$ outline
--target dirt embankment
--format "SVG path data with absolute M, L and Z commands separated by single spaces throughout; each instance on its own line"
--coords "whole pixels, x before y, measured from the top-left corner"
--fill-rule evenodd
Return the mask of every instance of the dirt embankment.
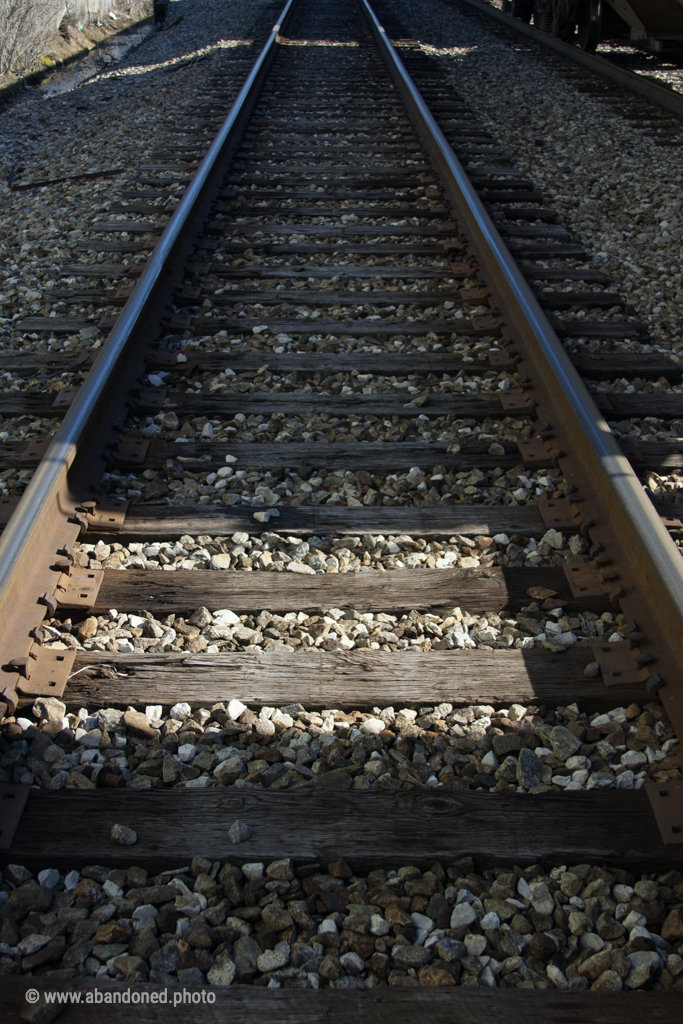
M 0 0 L 0 12 L 5 9 L 4 28 L 0 45 L 0 90 L 19 82 L 26 77 L 54 66 L 92 49 L 108 38 L 153 15 L 153 0 L 78 0 L 67 7 L 63 0 L 45 0 L 36 4 L 30 0 Z

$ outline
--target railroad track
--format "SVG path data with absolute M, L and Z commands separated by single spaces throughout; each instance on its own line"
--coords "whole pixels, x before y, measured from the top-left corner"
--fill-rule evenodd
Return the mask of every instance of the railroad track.
M 201 1017 L 309 1014 L 470 1014 L 525 1012 L 539 1019 L 565 1012 L 608 1020 L 672 1016 L 681 973 L 680 783 L 682 582 L 675 507 L 655 510 L 636 473 L 680 464 L 676 443 L 619 446 L 585 382 L 632 375 L 677 381 L 680 369 L 659 354 L 624 350 L 644 332 L 523 178 L 430 61 L 407 39 L 391 47 L 391 12 L 365 3 L 324 6 L 290 0 L 222 127 L 167 223 L 149 222 L 168 185 L 145 167 L 129 191 L 135 219 L 93 221 L 92 252 L 150 252 L 144 265 L 70 265 L 64 316 L 27 319 L 22 330 L 73 333 L 83 321 L 65 312 L 112 298 L 102 283 L 120 273 L 119 311 L 102 324 L 110 336 L 77 391 L 45 395 L 45 373 L 74 373 L 71 355 L 11 353 L 2 362 L 38 386 L 0 397 L 2 416 L 55 416 L 62 423 L 50 442 L 3 446 L 5 467 L 37 465 L 20 501 L 4 499 L 8 519 L 0 543 L 0 607 L 5 706 L 2 798 L 6 900 L 0 937 L 7 1006 L 27 1019 L 52 1020 L 44 990 L 149 992 L 148 982 L 202 1002 Z M 681 395 L 663 391 L 608 395 L 615 417 L 679 418 Z M 622 987 L 655 989 L 635 1001 L 616 994 Z M 197 163 L 190 136 L 183 156 L 185 172 Z M 33 1012 L 23 998 L 30 988 L 42 993 Z M 289 988 L 333 990 L 293 997 Z

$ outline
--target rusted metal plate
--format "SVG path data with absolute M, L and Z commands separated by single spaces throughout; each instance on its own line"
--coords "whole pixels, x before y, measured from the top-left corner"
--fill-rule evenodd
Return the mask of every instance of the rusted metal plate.
M 53 696 L 61 699 L 67 684 L 69 675 L 72 670 L 76 654 L 75 650 L 61 650 L 34 645 L 26 661 L 26 670 L 28 678 L 20 676 L 16 689 L 24 696 Z
M 10 850 L 18 826 L 29 795 L 30 789 L 29 785 L 10 783 L 0 783 L 0 850 Z
M 545 525 L 549 529 L 555 529 L 559 531 L 576 531 L 580 528 L 583 518 L 579 505 L 566 497 L 557 499 L 538 499 L 537 507 Z
M 652 491 L 646 488 L 646 492 L 665 526 L 671 529 L 679 529 L 683 527 L 683 506 L 654 494 Z
M 162 409 L 168 393 L 166 389 L 152 388 L 143 388 L 138 390 L 135 396 L 135 405 L 138 410 L 153 411 L 157 411 Z
M 594 598 L 607 596 L 600 571 L 593 562 L 563 565 L 563 569 L 569 583 L 574 598 Z
M 92 367 L 100 350 L 87 348 L 82 350 L 76 355 L 75 364 L 84 369 Z
M 667 514 L 666 511 L 658 509 L 661 521 L 668 529 L 681 529 L 683 526 L 683 521 L 678 514 Z
M 104 316 L 97 324 L 98 328 L 102 331 L 109 331 L 114 328 L 119 318 L 119 314 Z
M 160 350 L 152 350 L 146 358 L 148 368 L 168 370 L 176 370 L 184 374 L 189 375 L 196 369 L 199 364 L 198 358 L 193 356 L 188 357 L 184 354 L 176 351 Z
M 104 574 L 103 570 L 95 569 L 86 569 L 73 566 L 69 573 L 61 573 L 55 592 L 55 597 L 61 607 L 88 609 L 94 607 Z
M 143 464 L 147 456 L 150 443 L 148 439 L 123 438 L 112 452 L 112 460 L 117 463 L 138 465 Z
M 663 841 L 665 846 L 683 846 L 683 782 L 676 781 L 659 784 L 651 784 L 644 787 L 654 814 Z
M 52 440 L 52 437 L 38 437 L 30 440 L 27 444 L 22 455 L 22 460 L 25 465 L 38 465 L 43 459 Z
M 170 317 L 168 323 L 169 329 L 174 330 L 180 330 L 185 331 L 191 329 L 193 316 L 175 314 Z
M 476 273 L 476 268 L 473 263 L 466 261 L 452 261 L 449 265 L 449 271 L 452 276 L 457 277 L 469 277 Z
M 636 651 L 632 650 L 630 645 L 627 641 L 611 642 L 592 644 L 591 649 L 595 660 L 600 666 L 602 679 L 606 687 L 643 683 L 648 679 L 649 672 L 638 665 L 635 659 Z
M 503 349 L 498 351 L 494 350 L 489 351 L 488 356 L 488 360 L 490 365 L 499 369 L 513 368 L 515 364 L 519 361 L 519 357 L 506 349 Z
M 488 289 L 483 287 L 472 287 L 468 288 L 464 288 L 459 290 L 460 297 L 463 302 L 469 302 L 476 301 L 480 303 L 487 298 L 490 293 Z
M 52 404 L 53 408 L 68 408 L 74 401 L 81 387 L 72 387 L 70 388 L 63 388 L 58 391 L 55 399 Z
M 525 440 L 520 440 L 517 442 L 524 465 L 529 468 L 546 468 L 552 466 L 557 455 L 557 450 L 553 444 L 548 440 L 538 437 Z
M 9 520 L 20 500 L 20 496 L 9 496 L 0 498 L 0 526 L 5 526 Z
M 485 316 L 469 318 L 475 332 L 489 332 L 494 333 L 500 329 L 502 321 L 498 317 L 490 315 Z
M 129 504 L 128 500 L 109 497 L 104 497 L 95 502 L 87 504 L 83 506 L 84 511 L 79 514 L 79 521 L 83 523 L 85 530 L 99 530 L 109 533 L 115 533 L 122 529 Z
M 535 403 L 530 392 L 515 388 L 507 391 L 501 391 L 498 394 L 503 410 L 507 412 L 517 412 L 527 414 L 531 411 Z

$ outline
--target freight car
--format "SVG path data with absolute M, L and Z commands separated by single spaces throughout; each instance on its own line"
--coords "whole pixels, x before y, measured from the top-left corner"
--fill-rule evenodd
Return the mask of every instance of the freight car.
M 660 51 L 666 43 L 683 43 L 683 0 L 503 0 L 502 10 L 526 22 L 531 21 L 540 30 L 567 41 L 576 43 L 585 50 L 594 51 L 600 40 L 604 22 L 609 21 L 612 27 L 628 32 L 632 41 L 639 42 Z

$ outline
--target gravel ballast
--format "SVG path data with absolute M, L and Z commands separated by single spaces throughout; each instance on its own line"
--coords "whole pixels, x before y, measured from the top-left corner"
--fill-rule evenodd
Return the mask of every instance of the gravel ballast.
M 72 180 L 27 191 L 12 192 L 4 177 L 0 187 L 0 349 L 65 351 L 86 344 L 101 344 L 102 336 L 96 325 L 100 316 L 117 311 L 115 307 L 85 305 L 73 312 L 93 322 L 72 337 L 31 336 L 13 329 L 13 322 L 33 315 L 64 315 L 64 305 L 50 298 L 50 290 L 60 285 L 60 268 L 79 261 L 78 242 L 93 237 L 91 222 L 104 215 L 154 149 L 181 118 L 207 102 L 219 79 L 221 90 L 237 89 L 255 56 L 249 51 L 255 27 L 272 6 L 265 0 L 245 5 L 237 2 L 221 3 L 210 0 L 175 0 L 165 30 L 150 35 L 140 47 L 115 66 L 71 91 L 46 99 L 39 90 L 30 90 L 28 99 L 0 111 L 0 163 L 16 185 L 65 177 Z M 210 132 L 205 140 L 185 144 L 203 152 L 212 137 Z M 107 172 L 107 176 L 79 182 L 78 175 Z M 171 26 L 174 16 L 182 15 L 181 23 Z M 119 167 L 120 175 L 108 174 Z M 93 256 L 84 254 L 87 263 Z
M 683 337 L 679 305 L 681 283 L 680 242 L 683 231 L 680 194 L 682 178 L 678 146 L 655 146 L 646 124 L 643 128 L 627 119 L 636 108 L 646 113 L 657 109 L 623 92 L 623 114 L 597 97 L 579 91 L 564 73 L 576 65 L 559 57 L 457 3 L 400 0 L 391 10 L 427 52 L 440 56 L 456 92 L 476 112 L 508 154 L 513 164 L 531 179 L 576 240 L 585 243 L 593 259 L 587 264 L 609 274 L 640 320 L 649 328 L 656 351 L 683 352 Z M 572 265 L 563 259 L 557 266 Z
M 36 700 L 30 719 L 23 711 L 2 726 L 2 781 L 28 784 L 45 789 L 92 789 L 109 776 L 118 776 L 118 784 L 134 789 L 231 787 L 281 790 L 313 785 L 329 788 L 364 790 L 450 787 L 491 791 L 502 794 L 601 789 L 639 789 L 648 782 L 666 782 L 680 778 L 683 752 L 659 703 L 635 704 L 588 716 L 574 704 L 554 710 L 517 704 L 499 710 L 490 705 L 460 706 L 447 703 L 415 709 L 374 708 L 369 711 L 305 710 L 301 704 L 251 709 L 235 698 L 193 711 L 188 703 L 146 706 L 145 710 L 108 708 L 67 714 L 66 705 L 54 698 Z M 392 636 L 391 622 L 382 622 L 382 634 Z
M 624 870 L 585 863 L 551 868 L 510 866 L 477 872 L 470 857 L 421 869 L 413 865 L 356 873 L 346 861 L 296 864 L 289 859 L 241 864 L 213 862 L 198 856 L 189 864 L 152 876 L 143 867 L 109 868 L 93 865 L 64 873 L 48 867 L 34 875 L 20 864 L 9 864 L 1 877 L 0 972 L 58 979 L 88 978 L 154 982 L 164 985 L 253 985 L 271 988 L 354 988 L 446 986 L 608 991 L 683 991 L 683 875 L 675 870 L 638 876 Z M 135 842 L 135 830 L 114 822 L 111 842 L 127 845 Z M 237 842 L 249 829 L 238 820 L 233 827 Z

